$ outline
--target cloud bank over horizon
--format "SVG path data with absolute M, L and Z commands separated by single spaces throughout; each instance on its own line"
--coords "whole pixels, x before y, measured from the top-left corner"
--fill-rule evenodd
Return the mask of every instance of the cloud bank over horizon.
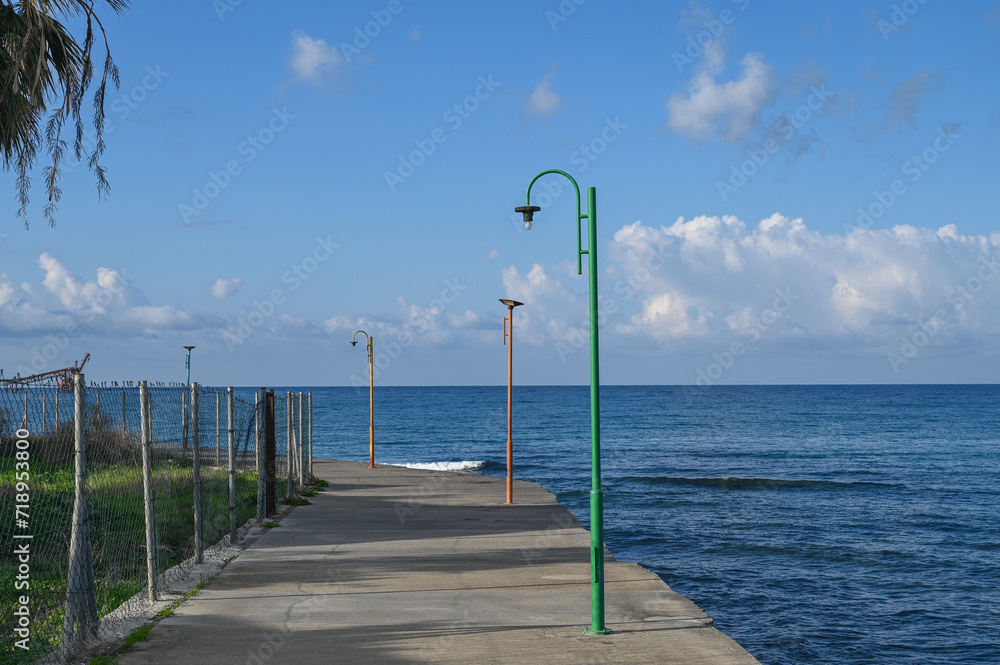
M 827 234 L 811 230 L 803 220 L 776 213 L 752 226 L 734 216 L 699 216 L 657 226 L 638 221 L 620 227 L 602 250 L 599 315 L 604 348 L 637 343 L 650 356 L 677 354 L 710 356 L 731 347 L 765 349 L 775 357 L 821 350 L 831 358 L 876 358 L 894 372 L 929 348 L 960 350 L 972 341 L 978 349 L 996 350 L 1000 332 L 1000 289 L 993 278 L 1000 272 L 1000 235 L 962 235 L 954 223 L 932 230 L 905 225 Z M 98 266 L 92 279 L 79 278 L 64 261 L 46 252 L 39 256 L 40 279 L 19 281 L 0 273 L 0 335 L 14 337 L 85 335 L 94 338 L 144 338 L 156 343 L 187 333 L 234 335 L 256 310 L 234 294 L 243 281 L 238 277 L 220 279 L 211 291 L 221 313 L 150 302 L 128 274 Z M 470 285 L 456 282 L 442 300 L 420 305 L 399 298 L 397 311 L 353 315 L 332 310 L 320 321 L 283 312 L 249 324 L 259 340 L 274 336 L 313 343 L 367 328 L 383 341 L 442 348 L 455 345 L 483 347 L 495 345 L 494 307 L 451 304 Z M 515 318 L 519 342 L 564 361 L 585 345 L 588 328 L 586 280 L 577 277 L 574 263 L 503 267 L 499 274 L 508 296 L 526 303 Z

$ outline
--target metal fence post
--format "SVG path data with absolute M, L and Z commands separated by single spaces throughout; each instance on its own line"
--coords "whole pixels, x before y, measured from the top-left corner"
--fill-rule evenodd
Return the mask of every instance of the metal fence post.
M 236 510 L 235 441 L 234 418 L 234 398 L 233 387 L 229 386 L 227 390 L 228 416 L 228 467 L 229 489 L 230 537 L 230 545 L 235 545 L 238 541 L 237 521 Z
M 297 414 L 298 425 L 296 442 L 298 466 L 298 481 L 300 487 L 304 487 L 306 482 L 305 455 L 305 441 L 303 435 L 303 393 L 300 391 L 298 395 Z
M 260 441 L 261 425 L 262 419 L 260 418 L 261 398 L 261 394 L 264 390 L 262 389 L 260 393 L 255 393 L 254 427 L 255 445 L 255 469 L 259 476 L 261 471 Z
M 266 515 L 274 514 L 276 508 L 276 445 L 275 418 L 275 399 L 274 390 L 270 389 L 265 394 L 264 422 L 265 450 Z
M 189 424 L 187 400 L 187 391 L 182 391 L 182 459 L 187 460 L 188 437 L 189 433 Z
M 308 474 L 310 478 L 313 478 L 313 422 L 312 399 L 312 394 L 310 391 L 308 394 L 308 451 L 309 461 Z
M 150 400 L 147 381 L 143 380 L 139 383 L 141 427 L 144 507 L 145 511 L 145 527 L 148 598 L 150 602 L 155 602 L 157 598 L 156 587 L 156 555 L 155 532 L 153 518 L 153 502 L 151 460 L 151 450 L 152 430 Z
M 220 409 L 220 394 L 216 391 L 216 456 L 215 465 L 218 466 L 221 464 L 221 457 L 220 448 L 221 444 L 220 433 L 220 422 L 221 418 Z
M 287 465 L 287 479 L 286 498 L 291 499 L 295 494 L 294 461 L 294 447 L 293 443 L 294 431 L 292 424 L 292 413 L 294 408 L 292 402 L 292 392 L 286 392 L 286 443 Z
M 261 428 L 265 421 L 262 411 L 266 403 L 266 389 L 262 387 L 261 392 L 255 395 L 255 444 L 257 479 L 257 520 L 263 520 L 267 513 L 266 500 L 266 462 L 262 459 L 263 451 L 261 447 Z
M 72 649 L 75 637 L 97 632 L 97 616 L 89 517 L 86 492 L 86 418 L 85 379 L 83 374 L 76 374 L 74 379 L 75 492 L 70 542 L 66 606 L 63 625 L 63 645 L 67 652 Z
M 192 479 L 193 485 L 195 537 L 195 562 L 199 564 L 203 562 L 203 553 L 204 549 L 201 492 L 200 463 L 199 409 L 198 400 L 198 385 L 195 381 L 191 383 L 191 411 L 192 433 L 193 463 Z

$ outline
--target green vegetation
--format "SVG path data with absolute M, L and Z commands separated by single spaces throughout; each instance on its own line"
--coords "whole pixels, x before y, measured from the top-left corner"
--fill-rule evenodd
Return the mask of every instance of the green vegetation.
M 286 500 L 287 505 L 297 506 L 312 505 L 309 501 L 301 496 L 295 496 Z
M 263 523 L 262 522 L 261 526 L 268 529 L 278 527 L 280 526 L 280 524 L 276 522 L 272 521 L 267 521 Z
M 158 613 L 152 622 L 139 627 L 124 639 L 124 645 L 115 650 L 112 655 L 102 655 L 90 660 L 88 665 L 114 665 L 117 656 L 138 642 L 148 640 L 149 633 L 159 621 L 174 615 L 174 609 L 195 595 L 207 585 L 204 579 L 181 599 L 174 602 L 170 606 Z
M 131 647 L 138 642 L 148 640 L 148 634 L 155 624 L 147 624 L 132 632 L 132 633 L 125 638 L 124 642 L 127 647 Z
M 145 520 L 141 467 L 136 458 L 121 460 L 115 465 L 102 461 L 88 465 L 87 486 L 98 615 L 105 616 L 146 586 Z M 65 600 L 68 552 L 75 489 L 73 464 L 39 460 L 33 455 L 30 472 L 30 521 L 32 534 L 30 570 L 32 626 L 31 650 L 20 655 L 19 662 L 32 662 L 60 643 Z M 163 572 L 194 555 L 193 481 L 191 463 L 168 460 L 153 465 L 154 517 L 157 547 L 157 572 Z M 207 547 L 229 534 L 228 472 L 223 468 L 201 467 L 204 540 Z M 236 472 L 237 522 L 241 524 L 256 514 L 257 477 L 253 471 Z M 13 618 L 19 592 L 12 583 L 0 586 L 0 628 L 6 636 L 13 634 Z M 0 457 L 0 504 L 11 506 L 15 503 L 16 485 L 12 459 Z M 0 551 L 7 552 L 0 560 L 0 579 L 14 580 L 19 562 L 11 554 L 15 545 L 10 530 L 0 535 Z M 55 449 L 40 442 L 36 450 Z M 103 446 L 109 458 L 114 445 Z
M 186 594 L 184 595 L 183 600 L 187 600 L 195 596 L 201 589 L 205 588 L 206 584 L 206 581 L 202 581 Z M 182 601 L 178 602 L 178 606 L 179 605 Z

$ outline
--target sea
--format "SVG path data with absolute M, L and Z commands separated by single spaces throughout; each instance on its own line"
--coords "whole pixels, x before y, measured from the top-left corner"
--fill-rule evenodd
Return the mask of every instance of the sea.
M 606 544 L 618 559 L 639 562 L 704 609 L 721 629 L 766 665 L 837 663 L 891 665 L 1000 663 L 1000 443 L 1000 385 L 851 386 L 604 386 L 601 390 L 602 454 Z M 506 476 L 506 387 L 375 387 L 375 462 Z M 542 483 L 583 525 L 588 526 L 591 456 L 588 386 L 514 386 L 514 478 Z M 313 392 L 315 456 L 368 462 L 368 392 L 366 388 L 278 388 Z

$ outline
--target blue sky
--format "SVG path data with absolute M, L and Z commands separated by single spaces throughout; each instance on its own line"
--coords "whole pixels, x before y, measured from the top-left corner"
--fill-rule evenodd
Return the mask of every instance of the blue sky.
M 56 228 L 44 225 L 42 187 L 34 187 L 29 231 L 15 217 L 13 175 L 4 173 L 9 208 L 0 237 L 0 364 L 8 375 L 57 368 L 90 352 L 89 379 L 184 380 L 183 344 L 194 344 L 193 378 L 214 385 L 349 385 L 367 375 L 364 353 L 346 343 L 359 327 L 374 335 L 382 385 L 499 384 L 506 381 L 500 296 L 525 301 L 515 314 L 516 381 L 540 385 L 588 382 L 586 276 L 576 276 L 573 193 L 564 179 L 548 175 L 535 186 L 533 201 L 546 204 L 529 233 L 511 215 L 533 175 L 547 168 L 565 169 L 598 194 L 602 380 L 608 384 L 993 382 L 1000 343 L 1000 234 L 994 193 L 1000 118 L 995 72 L 1000 55 L 1000 5 L 997 1 L 792 3 L 749 0 L 677 3 L 584 1 L 483 3 L 396 1 L 264 3 L 207 0 L 140 4 L 105 23 L 123 84 L 107 103 L 110 197 L 100 202 L 87 168 L 67 168 Z

